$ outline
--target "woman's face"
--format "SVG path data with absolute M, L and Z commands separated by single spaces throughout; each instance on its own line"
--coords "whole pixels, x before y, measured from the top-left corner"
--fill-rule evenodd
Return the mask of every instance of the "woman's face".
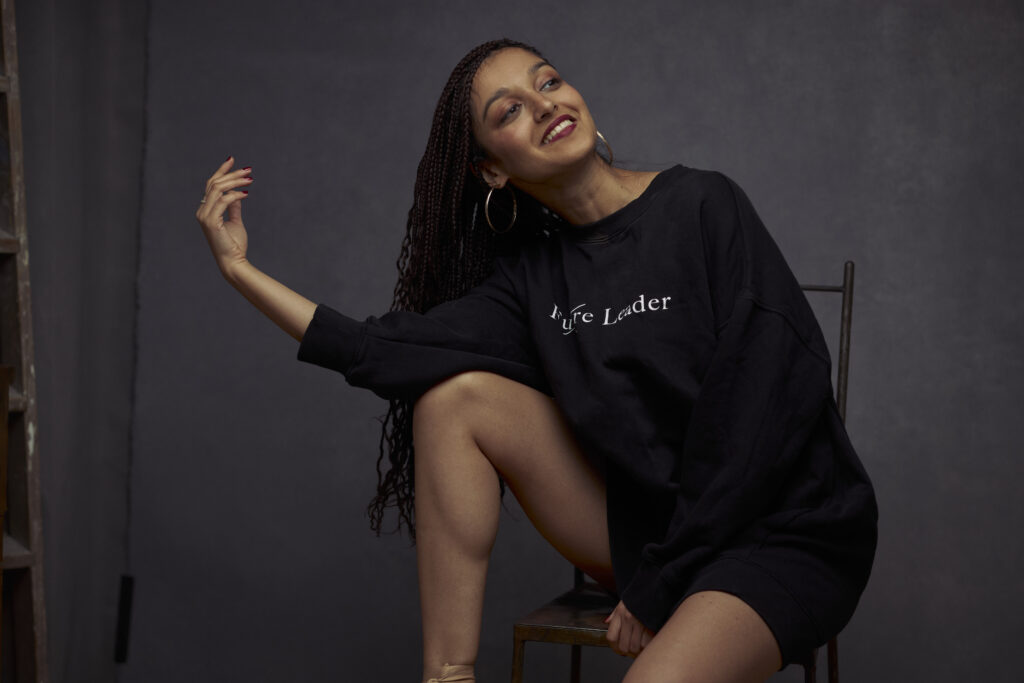
M 555 68 L 533 53 L 519 48 L 507 48 L 494 53 L 485 60 L 476 73 L 471 93 L 471 110 L 474 137 L 489 158 L 481 164 L 485 179 L 493 186 L 501 187 L 508 180 L 521 187 L 539 184 L 592 158 L 596 142 L 596 128 L 581 94 L 561 79 Z

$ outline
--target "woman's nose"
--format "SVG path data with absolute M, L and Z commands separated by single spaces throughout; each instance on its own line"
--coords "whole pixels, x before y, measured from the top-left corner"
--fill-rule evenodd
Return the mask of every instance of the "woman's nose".
M 538 121 L 549 116 L 557 109 L 557 105 L 551 100 L 542 94 L 538 94 L 535 108 L 535 116 Z

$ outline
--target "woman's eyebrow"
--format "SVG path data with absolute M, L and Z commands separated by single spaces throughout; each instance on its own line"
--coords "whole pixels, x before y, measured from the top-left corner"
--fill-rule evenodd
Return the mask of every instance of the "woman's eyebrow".
M 507 88 L 500 88 L 488 99 L 484 106 L 481 119 L 485 119 L 489 108 L 494 102 L 504 96 L 509 92 Z
M 509 93 L 508 88 L 500 88 L 488 99 L 483 108 L 482 117 L 480 118 L 486 118 L 487 112 L 492 103 Z M 543 67 L 552 65 L 547 60 L 540 60 L 528 69 L 528 74 L 533 75 Z

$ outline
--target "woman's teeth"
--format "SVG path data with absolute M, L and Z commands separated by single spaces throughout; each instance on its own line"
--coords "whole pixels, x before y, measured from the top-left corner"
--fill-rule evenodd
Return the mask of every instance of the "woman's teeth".
M 561 132 L 574 123 L 571 119 L 565 119 L 554 127 L 543 139 L 542 144 L 547 144 Z

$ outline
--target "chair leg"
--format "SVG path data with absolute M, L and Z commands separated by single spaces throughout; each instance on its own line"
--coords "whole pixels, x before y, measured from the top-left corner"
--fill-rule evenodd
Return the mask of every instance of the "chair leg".
M 514 636 L 514 646 L 512 668 L 511 683 L 522 683 L 524 660 L 524 651 L 525 641 L 520 638 L 518 632 Z
M 804 666 L 804 683 L 816 683 L 816 664 L 812 662 Z
M 810 659 L 804 663 L 804 683 L 816 683 L 816 674 L 817 648 L 811 652 Z
M 573 645 L 571 648 L 571 666 L 570 677 L 571 683 L 580 683 L 581 677 L 581 654 L 582 648 L 578 645 Z
M 836 638 L 832 638 L 828 643 L 827 649 L 828 653 L 828 683 L 839 683 L 838 664 L 838 646 Z

